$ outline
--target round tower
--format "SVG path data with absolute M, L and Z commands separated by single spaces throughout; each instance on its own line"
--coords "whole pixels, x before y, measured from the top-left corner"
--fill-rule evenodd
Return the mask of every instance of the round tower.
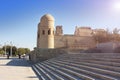
M 40 48 L 54 48 L 54 19 L 52 15 L 48 14 L 47 14 L 43 16 L 42 17 L 38 25 L 38 29 L 37 38 L 37 47 Z

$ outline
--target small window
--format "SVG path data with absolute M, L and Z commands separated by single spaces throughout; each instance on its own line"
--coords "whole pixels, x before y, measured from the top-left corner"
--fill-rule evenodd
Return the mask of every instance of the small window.
M 42 34 L 45 35 L 45 31 L 43 29 Z
M 40 37 L 39 33 L 38 35 L 38 39 Z
M 50 28 L 48 31 L 48 35 L 52 34 L 51 33 Z

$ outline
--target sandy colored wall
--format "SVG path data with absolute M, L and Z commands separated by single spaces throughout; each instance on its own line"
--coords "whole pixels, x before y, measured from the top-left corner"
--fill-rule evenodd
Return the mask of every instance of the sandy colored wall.
M 92 48 L 96 46 L 95 42 L 92 37 L 87 37 L 81 36 L 83 37 L 71 35 L 64 35 L 62 36 L 55 36 L 55 41 L 54 39 L 55 43 L 55 48 L 59 48 L 63 47 L 71 49 L 87 49 Z
M 47 49 L 35 48 L 34 51 L 33 50 L 30 54 L 30 60 L 34 63 L 41 61 L 48 60 L 48 59 L 56 57 L 63 54 L 67 54 L 67 51 L 60 49 Z
M 102 52 L 106 53 L 110 53 L 114 52 L 114 50 L 118 47 L 120 47 L 120 42 L 108 42 L 106 43 L 101 43 L 97 45 L 97 48 L 101 50 Z

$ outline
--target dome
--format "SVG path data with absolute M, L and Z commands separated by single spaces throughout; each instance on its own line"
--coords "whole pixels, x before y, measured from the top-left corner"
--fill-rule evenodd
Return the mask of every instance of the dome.
M 53 16 L 49 14 L 44 14 L 46 15 L 42 16 L 41 20 L 46 21 L 46 20 L 49 21 L 54 21 L 54 17 Z

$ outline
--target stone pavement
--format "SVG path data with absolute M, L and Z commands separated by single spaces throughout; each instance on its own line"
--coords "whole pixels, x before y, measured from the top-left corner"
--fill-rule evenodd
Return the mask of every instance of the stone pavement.
M 31 66 L 25 59 L 21 59 L 15 58 L 6 59 L 6 57 L 0 57 L 0 80 L 39 80 L 37 76 L 35 74 L 31 67 Z

